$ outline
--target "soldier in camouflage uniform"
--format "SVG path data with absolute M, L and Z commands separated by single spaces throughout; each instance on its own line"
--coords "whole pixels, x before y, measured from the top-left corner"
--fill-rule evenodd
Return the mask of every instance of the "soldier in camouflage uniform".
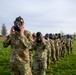
M 26 37 L 31 44 L 33 43 L 33 38 L 31 32 L 27 30 L 25 30 L 24 33 Z M 29 50 L 29 54 L 30 62 L 30 66 L 32 69 L 33 59 L 33 51 Z M 31 49 L 31 45 L 30 48 L 28 49 Z
M 58 36 L 58 40 L 59 48 L 59 57 L 61 57 L 62 53 L 62 47 L 61 38 L 61 34 L 59 32 Z
M 58 36 L 59 35 L 55 34 L 55 39 L 54 43 L 56 51 L 56 56 L 57 62 L 59 59 L 59 54 L 60 56 L 59 51 L 59 43 Z
M 72 36 L 70 36 L 71 40 L 70 47 L 70 51 L 72 55 L 73 44 L 73 40 Z
M 62 47 L 62 55 L 60 56 L 64 57 L 66 54 L 66 41 L 63 35 L 61 39 Z
M 46 34 L 45 37 L 48 50 L 47 51 L 47 69 L 50 69 L 50 65 L 51 59 L 50 60 L 51 56 L 51 47 L 50 43 L 49 34 Z
M 34 73 L 33 71 L 34 75 L 46 75 L 47 63 L 46 65 L 47 59 L 47 46 L 44 40 L 44 38 L 43 38 L 41 33 L 39 32 L 37 32 L 36 37 L 36 39 L 33 46 L 33 50 L 35 50 L 34 61 L 33 67 L 34 71 L 33 69 Z
M 69 34 L 67 35 L 66 46 L 67 50 L 67 54 L 70 54 L 70 51 L 71 47 L 70 49 L 71 45 L 70 47 L 71 43 L 71 39 Z
M 8 35 L 6 40 L 4 41 L 3 46 L 4 47 L 6 48 L 7 47 L 10 45 L 11 47 L 11 56 L 10 60 L 11 64 L 11 75 L 32 75 L 31 68 L 30 69 L 30 64 L 29 53 L 30 43 L 26 37 L 24 33 L 25 32 L 24 27 L 24 22 L 22 18 L 21 17 L 17 17 L 14 23 L 16 25 L 12 26 L 12 27 L 9 35 Z
M 53 61 L 55 65 L 56 63 L 56 54 L 54 42 L 54 35 L 50 33 L 49 35 L 49 39 L 51 40 L 49 40 L 51 47 L 51 58 Z

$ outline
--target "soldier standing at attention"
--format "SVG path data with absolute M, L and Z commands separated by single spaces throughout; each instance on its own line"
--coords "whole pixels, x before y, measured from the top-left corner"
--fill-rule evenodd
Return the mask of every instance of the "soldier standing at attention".
M 72 35 L 70 35 L 71 40 L 70 47 L 71 45 L 70 51 L 71 55 L 73 52 L 73 50 L 72 52 L 74 43 L 73 40 Z
M 70 47 L 71 43 L 71 39 L 69 33 L 67 36 L 66 44 L 67 52 L 68 56 L 70 53 L 71 45 Z
M 45 38 L 48 50 L 47 51 L 47 69 L 50 69 L 51 57 L 51 47 L 50 42 L 49 35 L 48 32 L 45 36 Z
M 33 42 L 33 38 L 31 32 L 27 30 L 26 31 L 25 29 L 24 34 L 30 43 L 31 45 Z M 32 45 L 29 47 L 29 52 L 30 64 L 31 69 L 32 69 L 33 59 L 33 52 L 30 50 Z
M 24 33 L 25 32 L 24 27 L 24 22 L 23 18 L 19 17 L 17 17 L 14 22 L 14 27 L 13 25 L 10 31 L 10 34 L 8 35 L 6 40 L 4 41 L 3 46 L 4 47 L 6 48 L 7 47 L 10 45 L 11 47 L 11 56 L 10 60 L 11 66 L 11 75 L 32 75 L 31 68 L 30 69 L 30 64 L 29 53 L 30 43 L 26 37 Z
M 33 46 L 33 50 L 35 50 L 34 61 L 33 67 L 34 71 L 34 73 L 33 71 L 34 75 L 46 75 L 47 63 L 46 64 L 47 60 L 47 46 L 43 37 L 42 36 L 41 32 L 37 32 L 36 34 L 36 38 L 35 42 Z
M 59 59 L 59 45 L 58 34 L 55 34 L 55 41 L 54 41 L 56 52 L 56 58 L 58 62 Z
M 62 57 L 65 57 L 66 55 L 66 40 L 64 36 L 64 34 L 61 38 L 62 48 Z
M 54 39 L 54 37 L 55 39 L 54 34 L 50 33 L 49 36 L 50 41 L 49 39 L 51 47 L 51 58 L 55 65 L 56 65 L 56 53 L 55 46 L 54 41 L 55 43 Z

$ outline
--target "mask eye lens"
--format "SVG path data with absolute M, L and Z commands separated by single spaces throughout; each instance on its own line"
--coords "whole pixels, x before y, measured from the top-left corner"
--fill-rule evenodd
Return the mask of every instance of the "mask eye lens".
M 21 24 L 18 25 L 21 26 Z
M 17 25 L 21 26 L 21 22 L 16 22 Z

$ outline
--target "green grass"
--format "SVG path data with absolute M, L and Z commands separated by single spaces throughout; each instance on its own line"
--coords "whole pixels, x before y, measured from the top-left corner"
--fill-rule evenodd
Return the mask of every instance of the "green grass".
M 65 57 L 60 59 L 60 62 L 59 60 L 58 65 L 54 65 L 53 62 L 51 62 L 50 67 L 52 68 L 49 70 L 47 70 L 47 74 L 45 75 L 76 75 L 76 48 L 75 44 L 76 46 L 76 41 L 74 41 L 74 43 L 73 54 L 69 55 L 68 55 Z M 6 48 L 4 48 L 2 47 L 3 43 L 3 40 L 1 40 L 0 43 L 0 75 L 10 75 L 10 51 L 11 51 L 10 47 Z
M 6 48 L 3 48 L 3 40 L 1 40 L 0 43 L 0 75 L 10 75 L 10 47 Z
M 76 39 L 74 42 L 73 53 L 74 54 L 68 55 L 65 57 L 60 59 L 60 62 L 59 60 L 58 65 L 54 65 L 52 62 L 50 66 L 52 68 L 49 70 L 47 70 L 47 75 L 76 75 L 76 45 L 75 47 L 76 43 Z

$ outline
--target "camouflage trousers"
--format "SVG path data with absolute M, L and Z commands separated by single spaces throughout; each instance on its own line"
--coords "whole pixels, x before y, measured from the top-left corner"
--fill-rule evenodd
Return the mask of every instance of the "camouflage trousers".
M 54 63 L 55 65 L 56 63 L 56 53 L 55 49 L 51 49 L 51 58 Z
M 59 59 L 59 55 L 60 57 L 59 51 L 59 47 L 56 47 L 56 56 L 57 62 Z
M 63 56 L 62 55 L 62 47 L 59 47 L 59 57 Z
M 67 47 L 67 54 L 70 54 L 70 47 Z
M 51 56 L 51 50 L 48 50 L 47 53 L 47 69 L 51 69 L 50 68 L 51 58 L 50 60 Z
M 62 56 L 63 58 L 66 54 L 66 47 L 64 45 L 62 48 Z
M 12 62 L 11 65 L 11 75 L 32 75 L 31 69 L 29 64 L 18 62 L 14 61 L 16 62 Z
M 31 51 L 29 51 L 29 54 L 30 64 L 31 70 L 33 66 L 33 52 Z
M 46 75 L 46 73 L 47 63 L 46 62 L 48 61 L 44 60 L 35 60 L 33 66 L 34 70 L 33 74 L 34 72 L 34 75 Z

